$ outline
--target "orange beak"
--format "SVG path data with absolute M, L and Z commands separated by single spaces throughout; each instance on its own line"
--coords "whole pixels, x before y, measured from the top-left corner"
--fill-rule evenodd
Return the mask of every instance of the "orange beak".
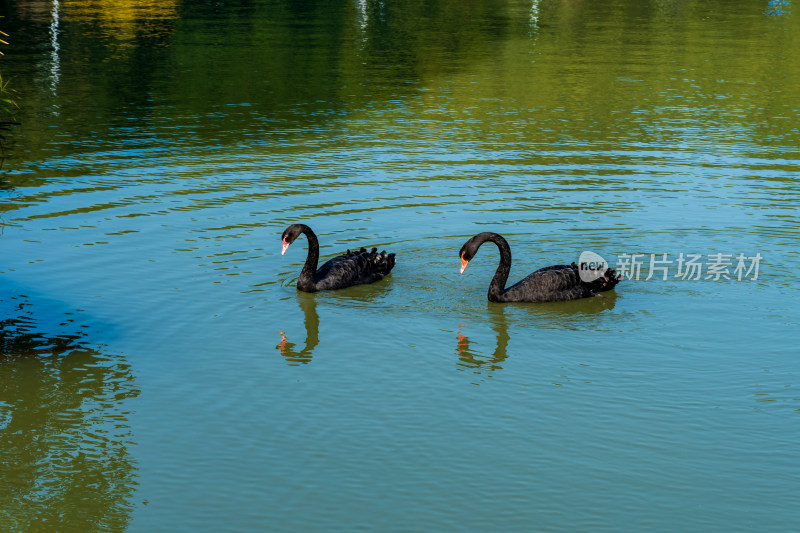
M 282 241 L 282 248 L 281 255 L 284 255 L 288 247 L 289 247 L 290 243 L 286 242 L 286 241 L 284 238 Z
M 468 261 L 464 259 L 463 254 L 461 256 L 461 262 L 460 273 L 463 274 L 463 273 L 467 267 L 468 263 Z

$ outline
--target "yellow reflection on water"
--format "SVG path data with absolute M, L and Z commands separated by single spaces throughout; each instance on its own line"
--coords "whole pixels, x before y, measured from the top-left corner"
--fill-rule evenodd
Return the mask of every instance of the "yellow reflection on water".
M 90 1 L 74 0 L 62 1 L 64 13 L 70 17 L 94 20 L 109 34 L 114 36 L 118 41 L 131 41 L 138 35 L 144 33 L 151 36 L 168 30 L 161 29 L 160 23 L 172 21 L 178 17 L 177 0 L 94 0 Z

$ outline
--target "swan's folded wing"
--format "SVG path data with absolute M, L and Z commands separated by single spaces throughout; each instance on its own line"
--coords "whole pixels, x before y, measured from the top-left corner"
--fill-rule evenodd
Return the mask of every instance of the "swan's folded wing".
M 577 268 L 571 265 L 555 265 L 540 269 L 532 273 L 528 278 L 538 278 L 536 283 L 546 290 L 555 292 L 569 290 L 581 285 L 579 273 Z
M 592 296 L 594 292 L 590 286 L 581 282 L 577 268 L 570 265 L 558 265 L 543 268 L 534 272 L 504 292 L 504 301 L 540 302 L 563 301 Z
M 370 252 L 362 248 L 357 251 L 348 251 L 344 254 L 333 258 L 320 267 L 316 275 L 316 281 L 318 290 L 336 289 L 359 284 L 368 283 L 379 280 L 391 271 L 395 263 L 394 254 L 388 254 L 384 251 L 379 253 L 375 248 Z
M 508 290 L 514 289 L 515 293 L 525 294 L 526 301 L 557 301 L 570 300 L 592 296 L 599 292 L 613 289 L 619 280 L 619 276 L 611 269 L 607 270 L 603 276 L 588 282 L 581 279 L 577 265 L 558 265 L 544 268 L 536 271 L 519 283 L 519 288 L 513 287 Z

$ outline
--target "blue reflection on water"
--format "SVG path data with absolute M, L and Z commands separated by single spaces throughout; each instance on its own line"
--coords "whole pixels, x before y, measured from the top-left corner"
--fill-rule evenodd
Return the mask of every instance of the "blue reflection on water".
M 790 0 L 769 0 L 768 5 L 764 12 L 765 16 L 777 16 L 786 15 L 791 13 L 791 4 Z

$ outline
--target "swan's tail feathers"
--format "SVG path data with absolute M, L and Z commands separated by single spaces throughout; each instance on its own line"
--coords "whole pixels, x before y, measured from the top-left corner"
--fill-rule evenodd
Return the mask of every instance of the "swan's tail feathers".
M 386 252 L 385 250 L 378 252 L 378 248 L 372 248 L 369 252 L 364 247 L 357 251 L 348 250 L 341 258 L 350 263 L 350 267 L 353 272 L 358 272 L 360 277 L 365 278 L 377 277 L 379 279 L 386 275 L 391 271 L 395 264 L 395 254 Z
M 389 254 L 384 250 L 378 253 L 377 248 L 373 248 L 369 255 L 369 261 L 373 271 L 382 275 L 386 275 L 391 271 L 395 264 L 395 254 Z
M 611 290 L 622 280 L 622 276 L 613 269 L 608 268 L 606 271 L 603 276 L 602 276 L 595 281 L 596 287 L 596 291 L 598 292 Z

